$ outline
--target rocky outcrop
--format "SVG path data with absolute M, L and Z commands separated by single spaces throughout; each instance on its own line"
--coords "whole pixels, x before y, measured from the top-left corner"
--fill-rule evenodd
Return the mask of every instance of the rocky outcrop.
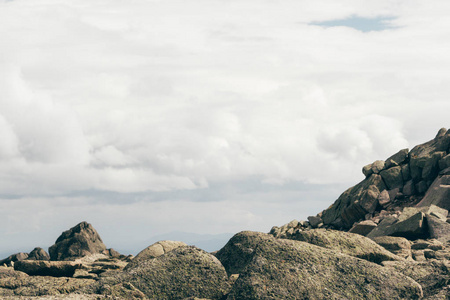
M 24 260 L 28 258 L 28 254 L 26 253 L 20 252 L 22 253 L 18 253 L 11 255 L 8 257 L 2 260 L 0 260 L 0 266 L 13 266 L 15 262 Z
M 92 254 L 99 253 L 106 250 L 106 247 L 103 243 L 99 235 L 92 225 L 86 222 L 81 222 L 72 228 L 62 233 L 53 246 L 49 247 L 49 252 L 51 260 L 71 260 Z
M 48 253 L 43 249 L 39 247 L 35 247 L 29 254 L 27 260 L 50 260 L 50 257 Z
M 138 294 L 153 299 L 182 299 L 190 297 L 194 297 L 212 299 L 221 299 L 228 293 L 230 286 L 226 271 L 218 259 L 212 255 L 204 251 L 193 246 L 181 246 L 163 255 L 150 259 L 142 261 L 137 265 L 113 276 L 102 278 L 96 287 L 94 292 L 115 297 L 125 297 L 131 293 Z
M 383 209 L 392 215 L 406 207 L 417 205 L 423 207 L 435 205 L 445 209 L 450 209 L 450 158 L 449 154 L 450 140 L 450 132 L 443 128 L 438 133 L 434 139 L 426 143 L 414 147 L 410 152 L 406 149 L 401 150 L 384 161 L 379 160 L 363 168 L 363 173 L 366 177 L 363 181 L 346 191 L 327 209 L 320 214 L 325 226 L 336 228 L 350 229 L 355 223 L 369 218 L 376 223 L 381 222 L 379 216 Z
M 44 261 L 28 260 L 24 260 L 18 262 L 14 264 L 14 270 L 23 272 L 29 275 L 49 276 L 58 277 L 72 277 L 76 269 L 81 269 L 81 264 L 77 264 L 72 262 L 66 261 Z
M 243 253 L 247 253 L 247 259 L 240 261 L 246 264 L 239 266 L 232 262 L 234 272 L 239 270 L 239 276 L 232 288 L 227 299 L 369 299 L 419 299 L 422 295 L 421 286 L 407 276 L 372 263 L 328 249 L 303 242 L 283 239 L 277 239 L 269 235 L 260 233 L 245 233 L 239 233 L 237 238 L 233 237 L 227 245 L 221 251 L 229 256 L 238 258 Z M 234 248 L 237 252 L 233 253 Z

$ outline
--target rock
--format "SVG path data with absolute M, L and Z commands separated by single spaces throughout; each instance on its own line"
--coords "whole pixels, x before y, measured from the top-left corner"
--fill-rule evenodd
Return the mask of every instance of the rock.
M 445 243 L 450 240 L 450 224 L 446 222 L 441 220 L 438 218 L 431 215 L 426 215 L 426 218 L 428 226 L 429 235 L 430 237 L 442 242 Z
M 365 166 L 364 166 L 362 170 L 363 174 L 367 177 L 368 177 L 373 174 L 372 168 L 372 164 L 370 164 Z
M 182 246 L 186 246 L 185 242 L 175 241 L 170 241 L 166 240 L 164 241 L 160 241 L 153 244 L 146 248 L 136 255 L 131 262 L 127 265 L 126 269 L 133 268 L 143 261 L 149 260 L 162 255 Z
M 19 261 L 14 264 L 14 268 L 16 271 L 20 271 L 32 276 L 38 275 L 41 276 L 64 277 L 72 277 L 76 269 L 80 269 L 82 265 L 71 262 L 63 261 L 46 261 L 38 260 L 40 261 L 26 260 L 22 260 L 24 261 Z
M 310 216 L 307 218 L 310 224 L 313 228 L 317 228 L 319 224 L 323 223 L 323 221 L 320 217 L 314 216 Z
M 424 213 L 419 212 L 405 220 L 397 222 L 390 227 L 389 234 L 386 235 L 403 237 L 412 240 L 423 238 L 427 236 L 428 234 L 424 225 Z M 401 217 L 405 214 L 403 214 L 399 217 Z
M 50 257 L 48 253 L 43 249 L 39 247 L 35 247 L 29 254 L 27 260 L 50 260 Z
M 443 158 L 439 160 L 438 165 L 439 165 L 439 169 L 442 170 L 449 168 L 450 168 L 450 154 L 447 155 L 443 157 Z
M 415 189 L 418 194 L 422 195 L 426 192 L 428 188 L 428 184 L 424 181 L 422 180 L 415 184 Z
M 229 292 L 230 286 L 226 271 L 218 259 L 212 255 L 194 246 L 181 246 L 160 256 L 148 260 L 144 260 L 131 268 L 115 274 L 114 276 L 102 278 L 98 284 L 97 290 L 103 294 L 121 298 L 124 288 L 130 290 L 130 286 L 141 292 L 147 297 L 151 299 L 181 299 L 191 297 L 195 297 L 213 299 L 221 299 Z M 130 294 L 125 291 L 125 295 Z
M 16 297 L 13 299 L 36 299 L 30 297 L 43 297 L 41 299 L 51 299 L 53 298 L 43 296 L 59 296 L 59 299 L 87 299 L 82 295 L 77 295 L 73 298 L 69 297 L 69 294 L 79 290 L 80 289 L 91 285 L 95 283 L 95 280 L 85 279 L 79 279 L 63 277 L 31 276 L 24 275 L 27 277 L 11 278 L 0 278 L 0 299 L 9 299 L 6 297 Z M 91 299 L 99 299 L 97 298 L 88 298 Z
M 407 258 L 411 256 L 411 243 L 406 239 L 402 237 L 382 236 L 378 237 L 373 238 L 373 241 L 394 254 L 403 258 Z
M 403 190 L 403 194 L 407 196 L 411 196 L 411 195 L 415 194 L 414 184 L 412 180 L 408 180 L 403 187 L 402 192 Z
M 49 253 L 52 260 L 70 260 L 96 253 L 100 253 L 106 249 L 106 247 L 103 243 L 99 235 L 92 225 L 86 222 L 81 222 L 72 228 L 62 233 L 53 246 L 49 247 Z
M 126 256 L 124 255 L 119 253 L 119 252 L 112 248 L 108 249 L 107 249 L 102 252 L 104 254 L 111 257 L 116 258 L 122 258 Z
M 425 165 L 422 171 L 422 178 L 426 181 L 432 181 L 435 179 L 439 172 L 439 161 L 444 157 L 446 153 L 442 151 L 440 151 L 432 154 L 430 158 L 426 161 Z
M 345 191 L 328 209 L 323 212 L 322 219 L 325 225 L 334 225 L 338 228 L 341 223 L 343 227 L 347 229 L 351 228 L 354 223 L 360 220 L 362 220 L 369 211 L 375 207 L 378 201 L 378 195 L 374 198 L 376 191 L 382 191 L 386 188 L 380 175 L 374 174 L 355 186 Z
M 395 188 L 393 189 L 388 191 L 389 196 L 390 200 L 391 201 L 395 200 L 397 197 L 400 191 L 400 189 L 399 188 Z
M 247 264 L 239 267 L 241 271 L 227 299 L 366 299 L 368 294 L 374 299 L 397 299 L 401 298 L 414 299 L 420 298 L 422 294 L 421 287 L 407 276 L 372 263 L 331 250 L 303 242 L 283 239 L 277 239 L 266 234 L 246 234 L 247 240 L 242 235 L 240 239 L 244 249 L 251 245 L 257 245 L 255 250 L 249 255 L 250 259 L 246 260 Z M 229 254 L 233 257 L 238 257 L 239 253 L 232 253 L 230 248 Z
M 376 227 L 377 227 L 377 224 L 371 220 L 366 220 L 358 223 L 355 223 L 351 229 L 349 231 L 350 233 L 359 234 L 365 236 Z
M 372 172 L 375 174 L 379 174 L 380 172 L 381 171 L 385 169 L 385 162 L 382 160 L 376 160 L 371 166 Z
M 409 164 L 405 164 L 401 166 L 402 168 L 402 172 L 403 182 L 407 182 L 407 181 L 411 180 L 411 176 Z
M 0 266 L 0 279 L 7 278 L 19 278 L 28 277 L 28 275 L 22 272 L 16 271 L 12 268 L 10 267 L 6 267 Z
M 435 239 L 431 239 L 423 240 L 419 239 L 419 240 L 414 241 L 411 246 L 411 249 L 416 250 L 430 249 L 435 250 L 440 250 L 444 249 L 444 247 L 443 243 Z
M 373 229 L 370 233 L 367 234 L 367 237 L 372 239 L 379 236 L 386 236 L 390 234 L 391 232 L 391 226 L 397 222 L 398 222 L 398 219 L 392 216 L 387 216 L 379 223 L 377 227 Z
M 371 262 L 378 263 L 387 260 L 399 260 L 401 259 L 377 244 L 370 239 L 362 236 L 350 233 L 332 230 L 316 229 L 317 230 L 303 231 L 298 231 L 291 239 L 316 245 L 322 247 L 335 250 L 344 254 L 367 260 Z
M 382 263 L 386 266 L 386 268 L 403 274 L 414 280 L 422 286 L 423 292 L 425 297 L 438 293 L 441 289 L 450 283 L 450 265 L 443 262 L 434 261 L 432 262 L 397 261 L 391 261 Z
M 383 190 L 379 195 L 378 197 L 378 201 L 381 206 L 385 208 L 390 202 L 390 198 L 389 194 L 387 190 Z
M 381 171 L 380 174 L 384 181 L 384 182 L 389 190 L 403 187 L 403 184 L 402 169 L 400 166 L 397 166 Z
M 450 210 L 450 175 L 444 175 L 436 178 L 430 187 L 421 201 L 416 205 L 421 207 L 433 205 L 446 209 L 447 211 Z
M 7 266 L 13 266 L 15 262 L 24 260 L 28 258 L 28 254 L 26 253 L 21 253 L 18 253 L 11 255 L 8 257 L 2 260 L 0 260 L 0 266 L 6 265 Z
M 403 149 L 401 150 L 387 159 L 386 158 L 385 165 L 386 169 L 396 166 L 398 166 L 407 160 L 408 156 L 409 149 Z

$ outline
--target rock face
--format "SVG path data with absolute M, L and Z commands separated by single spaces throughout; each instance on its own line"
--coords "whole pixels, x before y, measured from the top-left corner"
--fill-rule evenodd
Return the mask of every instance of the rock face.
M 165 254 L 152 259 L 142 261 L 138 264 L 112 277 L 107 277 L 102 279 L 97 288 L 97 292 L 119 298 L 134 290 L 134 293 L 141 293 L 151 299 L 182 299 L 190 297 L 194 297 L 212 299 L 221 299 L 228 293 L 230 286 L 225 269 L 217 258 L 210 254 L 193 246 L 181 246 Z
M 282 239 L 277 239 L 267 234 L 243 232 L 232 238 L 228 244 L 218 254 L 219 258 L 223 255 L 239 258 L 242 253 L 247 253 L 246 259 L 240 261 L 245 264 L 239 266 L 230 259 L 223 262 L 228 272 L 239 271 L 239 277 L 234 284 L 227 299 L 369 299 L 419 299 L 422 295 L 421 287 L 409 277 L 369 262 L 328 249 L 309 244 L 304 242 Z
M 91 254 L 98 253 L 106 250 L 106 247 L 103 243 L 99 235 L 92 225 L 86 222 L 82 222 L 72 228 L 62 233 L 53 246 L 49 247 L 49 252 L 51 260 L 71 260 Z

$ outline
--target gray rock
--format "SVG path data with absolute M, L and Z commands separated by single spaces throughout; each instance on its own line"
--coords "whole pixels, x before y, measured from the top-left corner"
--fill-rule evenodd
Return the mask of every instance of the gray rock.
M 363 299 L 367 299 L 368 295 L 374 299 L 398 299 L 402 298 L 417 299 L 422 296 L 421 286 L 408 277 L 395 271 L 388 270 L 378 265 L 328 249 L 309 244 L 304 242 L 274 238 L 265 234 L 259 234 L 256 241 L 250 240 L 256 236 L 248 235 L 247 243 L 241 238 L 241 244 L 248 245 L 257 244 L 256 250 L 250 255 L 250 259 L 246 260 L 247 264 L 240 267 L 241 271 L 227 299 Z M 234 254 L 229 254 L 238 258 L 239 253 Z
M 411 176 L 409 164 L 403 164 L 405 165 L 401 165 L 402 171 L 403 182 L 407 182 L 407 181 L 411 180 Z
M 137 265 L 122 272 L 114 274 L 114 276 L 101 278 L 96 289 L 100 293 L 110 296 L 122 298 L 129 297 L 130 291 L 140 292 L 148 298 L 153 299 L 181 299 L 191 297 L 214 299 L 221 299 L 229 292 L 230 286 L 226 271 L 218 259 L 212 255 L 204 251 L 193 246 L 182 246 L 160 256 L 148 260 L 142 261 Z
M 354 224 L 352 228 L 348 231 L 351 233 L 358 234 L 365 236 L 369 233 L 376 227 L 377 227 L 377 224 L 371 220 L 365 220 Z
M 6 265 L 7 266 L 13 266 L 15 262 L 24 260 L 28 258 L 28 254 L 26 253 L 21 253 L 18 253 L 11 255 L 8 257 L 2 260 L 0 260 L 0 266 Z
M 405 196 L 410 196 L 414 194 L 415 194 L 414 184 L 412 180 L 408 180 L 403 187 L 402 191 Z
M 382 171 L 380 173 L 388 189 L 400 188 L 403 187 L 403 182 L 402 169 L 400 166 L 396 166 Z
M 164 240 L 165 241 L 160 241 L 153 244 L 146 248 L 136 255 L 132 260 L 124 269 L 129 269 L 133 268 L 141 263 L 141 262 L 149 260 L 165 254 L 179 247 L 184 246 L 188 246 L 184 242 Z
M 50 260 L 50 257 L 48 253 L 43 249 L 39 247 L 35 247 L 29 254 L 27 260 Z
M 398 219 L 392 216 L 387 216 L 379 223 L 377 227 L 372 230 L 367 236 L 367 237 L 372 239 L 372 238 L 380 236 L 386 236 L 392 233 L 391 228 L 391 226 L 397 222 L 398 222 Z
M 385 169 L 385 162 L 382 160 L 376 160 L 371 166 L 372 171 L 374 174 L 378 174 L 383 170 Z
M 368 177 L 373 174 L 372 168 L 372 164 L 370 164 L 365 166 L 364 166 L 362 170 L 363 174 L 367 177 Z
M 450 154 L 447 155 L 443 157 L 443 158 L 439 160 L 438 165 L 439 165 L 439 169 L 442 170 L 449 168 L 450 168 Z
M 450 175 L 444 175 L 436 178 L 421 201 L 418 204 L 418 206 L 426 206 L 435 205 L 450 211 Z
M 396 255 L 403 258 L 407 258 L 411 256 L 411 243 L 405 238 L 401 237 L 383 236 L 379 236 L 381 237 L 377 237 L 373 238 L 373 242 L 374 241 L 381 246 Z
M 319 224 L 323 223 L 323 221 L 320 217 L 314 216 L 310 216 L 307 218 L 310 224 L 313 228 L 317 228 Z
M 442 242 L 445 243 L 450 240 L 450 224 L 446 222 L 441 220 L 438 218 L 428 214 L 427 216 L 426 214 L 427 225 L 428 223 L 428 229 L 430 237 Z
M 442 151 L 438 151 L 440 152 L 436 152 L 431 155 L 430 159 L 427 160 L 424 167 L 422 171 L 422 178 L 426 181 L 432 181 L 435 179 L 439 172 L 439 161 L 444 157 L 446 153 Z
M 415 185 L 415 189 L 418 194 L 423 194 L 427 191 L 428 187 L 428 184 L 424 181 L 423 180 L 421 181 L 416 184 Z
M 390 196 L 387 190 L 383 190 L 380 194 L 378 198 L 378 201 L 381 206 L 385 208 L 390 202 Z
M 395 188 L 393 189 L 388 191 L 390 200 L 392 201 L 395 200 L 400 191 L 400 189 L 399 188 Z
M 106 247 L 103 243 L 99 235 L 92 225 L 86 222 L 81 222 L 72 228 L 62 233 L 53 246 L 49 247 L 49 253 L 52 260 L 73 260 L 80 257 L 86 256 L 91 254 L 100 253 L 106 250 Z
M 397 260 L 401 259 L 380 246 L 370 239 L 359 235 L 345 232 L 332 230 L 316 229 L 317 230 L 303 231 L 298 231 L 291 239 L 316 245 L 322 247 L 335 250 L 344 254 L 367 260 L 371 262 L 378 263 L 387 260 Z
M 72 262 L 66 261 L 60 261 L 26 260 L 22 260 L 24 261 L 19 261 L 14 264 L 14 268 L 16 271 L 20 271 L 32 276 L 38 275 L 41 276 L 64 277 L 72 277 L 76 269 L 80 269 L 82 264 L 77 264 Z
M 406 161 L 408 157 L 409 149 L 403 149 L 401 150 L 387 159 L 386 158 L 385 165 L 385 166 L 387 169 L 393 167 L 393 166 L 397 166 L 401 164 Z

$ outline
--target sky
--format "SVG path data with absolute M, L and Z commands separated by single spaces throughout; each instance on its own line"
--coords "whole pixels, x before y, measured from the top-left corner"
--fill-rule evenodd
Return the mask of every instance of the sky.
M 450 96 L 450 1 L 388 0 L 369 1 L 355 0 L 283 0 L 107 0 L 0 0 L 0 191 L 0 258 L 19 251 L 28 252 L 37 246 L 47 249 L 62 232 L 82 221 L 88 221 L 96 228 L 106 245 L 124 253 L 134 253 L 147 246 L 152 237 L 177 232 L 214 235 L 250 230 L 268 232 L 272 226 L 285 224 L 293 219 L 302 220 L 327 208 L 346 189 L 364 179 L 361 170 L 364 165 L 434 138 L 440 128 L 449 126 Z

